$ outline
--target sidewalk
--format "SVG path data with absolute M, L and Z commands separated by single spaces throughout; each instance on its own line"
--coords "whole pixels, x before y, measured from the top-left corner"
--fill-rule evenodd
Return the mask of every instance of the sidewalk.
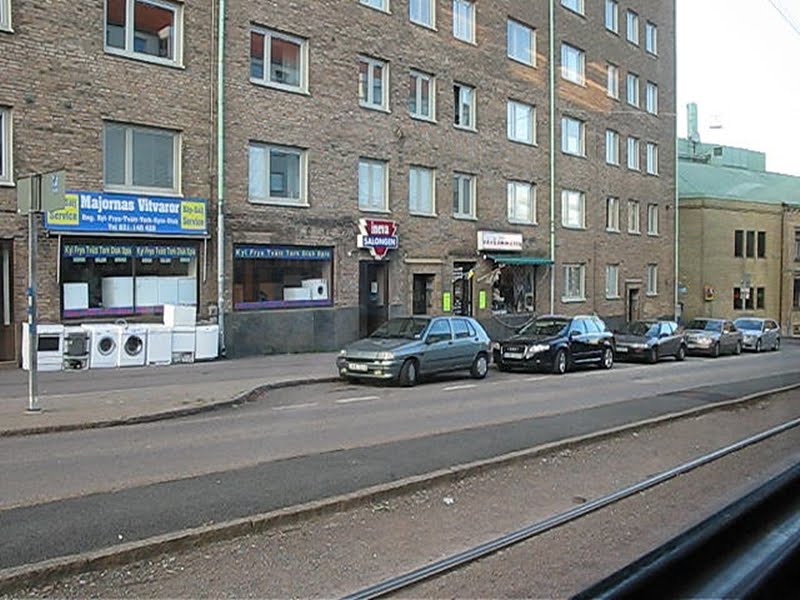
M 312 353 L 308 354 L 274 355 L 250 358 L 158 367 L 114 369 L 47 373 L 39 373 L 39 402 L 42 412 L 30 414 L 26 412 L 28 405 L 28 373 L 21 370 L 0 370 L 0 437 L 107 426 L 156 420 L 200 412 L 244 400 L 251 391 L 264 386 L 310 383 L 336 379 L 335 353 Z

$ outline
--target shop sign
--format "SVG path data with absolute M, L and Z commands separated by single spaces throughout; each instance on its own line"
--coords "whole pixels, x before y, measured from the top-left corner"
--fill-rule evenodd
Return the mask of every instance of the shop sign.
M 382 259 L 387 255 L 389 250 L 398 248 L 399 244 L 399 239 L 397 235 L 397 224 L 395 221 L 374 219 L 359 219 L 359 229 L 360 233 L 357 237 L 357 247 L 369 250 L 373 257 L 377 259 Z
M 523 247 L 523 238 L 522 234 L 516 233 L 508 233 L 488 231 L 478 231 L 477 236 L 477 247 L 478 251 L 522 251 Z
M 65 208 L 45 213 L 44 222 L 45 228 L 52 231 L 67 232 L 114 234 L 169 235 L 207 235 L 207 207 L 205 199 L 189 199 L 79 191 L 67 191 L 65 195 Z
M 333 253 L 331 248 L 300 247 L 288 246 L 260 245 L 237 245 L 234 249 L 234 258 L 241 259 L 278 260 L 327 261 L 332 260 Z
M 103 244 L 87 243 L 64 243 L 62 253 L 65 258 L 82 259 L 93 258 L 142 258 L 146 259 L 175 258 L 194 258 L 197 253 L 196 248 L 191 246 L 150 245 Z

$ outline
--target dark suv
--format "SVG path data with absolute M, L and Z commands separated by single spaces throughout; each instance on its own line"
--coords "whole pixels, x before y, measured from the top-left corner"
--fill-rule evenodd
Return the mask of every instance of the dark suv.
M 574 365 L 595 363 L 606 369 L 611 369 L 614 361 L 615 342 L 613 333 L 609 331 L 604 322 L 596 316 L 577 316 L 573 317 L 553 315 L 539 317 L 523 326 L 515 335 L 501 343 L 494 344 L 493 352 L 495 364 L 502 371 L 517 369 L 531 370 L 538 369 L 546 369 L 561 375 Z

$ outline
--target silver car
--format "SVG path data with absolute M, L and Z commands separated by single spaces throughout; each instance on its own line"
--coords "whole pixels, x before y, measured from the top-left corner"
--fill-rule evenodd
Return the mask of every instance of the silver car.
M 487 375 L 490 353 L 490 339 L 481 325 L 474 319 L 467 317 L 440 317 L 414 316 L 412 317 L 390 319 L 369 336 L 352 343 L 341 350 L 337 360 L 337 365 L 340 375 L 346 379 L 397 380 L 402 386 L 414 386 L 421 376 L 450 371 L 469 370 L 473 378 L 482 379 Z
M 735 320 L 734 323 L 743 335 L 743 348 L 749 350 L 760 352 L 764 350 L 779 350 L 781 341 L 780 334 L 780 327 L 774 320 L 761 318 L 744 317 Z
M 691 321 L 685 328 L 686 349 L 689 354 L 707 354 L 715 358 L 726 352 L 739 355 L 742 351 L 743 337 L 732 321 L 712 318 L 699 318 Z

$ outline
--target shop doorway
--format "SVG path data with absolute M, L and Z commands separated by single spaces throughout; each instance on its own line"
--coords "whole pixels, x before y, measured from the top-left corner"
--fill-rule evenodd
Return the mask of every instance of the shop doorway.
M 388 319 L 388 265 L 382 262 L 368 261 L 359 262 L 359 303 L 360 307 L 359 322 L 359 334 L 361 338 L 370 334 Z
M 629 287 L 627 291 L 627 318 L 628 322 L 640 320 L 641 316 L 640 305 L 640 289 L 637 287 Z
M 434 280 L 434 275 L 420 274 L 413 274 L 412 310 L 414 315 L 423 315 L 428 314 L 432 305 L 432 301 Z
M 473 316 L 473 281 L 475 262 L 458 262 L 454 263 L 453 278 L 453 292 L 452 311 L 454 315 L 469 316 Z
M 13 325 L 13 286 L 12 241 L 0 240 L 0 361 L 11 361 L 15 359 L 15 329 Z

